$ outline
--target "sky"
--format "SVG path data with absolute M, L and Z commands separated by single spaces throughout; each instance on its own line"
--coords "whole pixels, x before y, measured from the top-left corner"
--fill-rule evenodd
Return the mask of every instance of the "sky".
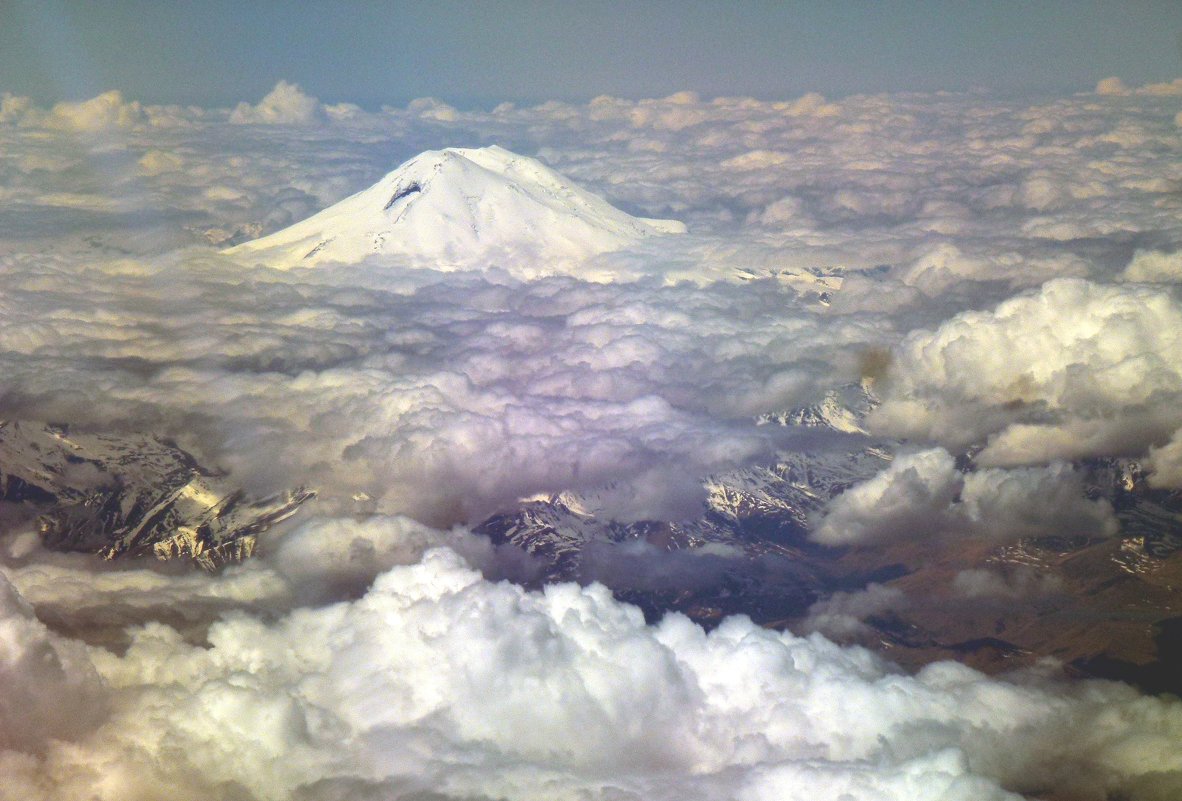
M 1010 94 L 1032 95 L 1085 91 L 1110 74 L 1138 84 L 1171 79 L 1182 71 L 1182 5 L 1175 2 L 908 2 L 548 2 L 249 2 L 135 2 L 77 3 L 58 0 L 1 0 L 0 5 L 0 89 L 44 101 L 79 100 L 116 88 L 144 102 L 225 105 L 262 94 L 280 79 L 294 81 L 319 98 L 374 108 L 430 95 L 464 107 L 490 106 L 503 101 L 587 100 L 602 94 L 631 98 L 658 97 L 686 89 L 710 96 L 793 97 L 813 90 L 829 96 L 884 92 L 985 89 Z

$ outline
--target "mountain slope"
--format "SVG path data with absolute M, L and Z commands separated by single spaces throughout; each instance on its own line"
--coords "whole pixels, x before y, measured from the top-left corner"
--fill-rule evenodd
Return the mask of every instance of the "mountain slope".
M 39 514 L 38 525 L 45 546 L 54 550 L 91 552 L 110 560 L 122 555 L 152 554 L 160 559 L 187 558 L 208 569 L 252 555 L 257 534 L 291 515 L 314 493 L 302 488 L 261 499 L 250 498 L 224 476 L 201 467 L 190 454 L 168 442 L 150 436 L 73 433 L 64 427 L 26 422 L 0 421 L 0 503 L 19 504 Z
M 422 261 L 436 268 L 496 265 L 525 276 L 555 272 L 555 262 L 568 265 L 599 253 L 622 249 L 650 237 L 686 231 L 680 222 L 632 217 L 582 188 L 537 161 L 494 146 L 488 148 L 431 150 L 409 160 L 369 188 L 279 232 L 227 249 L 227 254 L 281 269 L 332 262 L 355 263 L 377 254 L 397 255 L 412 263 Z

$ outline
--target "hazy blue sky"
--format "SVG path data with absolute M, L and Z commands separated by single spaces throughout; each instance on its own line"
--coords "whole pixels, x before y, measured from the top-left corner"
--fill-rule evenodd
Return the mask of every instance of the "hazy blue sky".
M 627 97 L 660 96 L 688 88 L 707 96 L 744 94 L 765 98 L 789 97 L 815 90 L 831 96 L 882 91 L 987 88 L 1009 93 L 1054 93 L 1091 89 L 1100 78 L 1116 74 L 1132 85 L 1182 76 L 1182 2 L 1065 2 L 585 2 L 247 2 L 219 0 L 184 2 L 0 0 L 0 89 L 42 100 L 81 99 L 115 87 L 139 101 L 223 104 L 260 97 L 280 79 L 292 80 L 326 101 L 353 101 L 369 107 L 432 95 L 464 106 L 505 100 L 586 99 L 604 93 Z

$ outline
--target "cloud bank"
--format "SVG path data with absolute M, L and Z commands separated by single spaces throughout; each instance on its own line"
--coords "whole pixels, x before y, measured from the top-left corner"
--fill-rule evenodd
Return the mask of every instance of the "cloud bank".
M 1182 706 L 1143 698 L 1117 684 L 1097 682 L 1066 686 L 1032 676 L 1003 682 L 945 662 L 911 677 L 899 674 L 865 651 L 768 631 L 736 617 L 709 634 L 675 614 L 654 627 L 599 586 L 554 585 L 539 594 L 485 581 L 452 551 L 431 549 L 417 563 L 388 570 L 358 600 L 291 612 L 271 622 L 238 613 L 211 626 L 206 647 L 187 645 L 173 629 L 156 623 L 137 630 L 122 656 L 61 640 L 32 618 L 28 607 L 5 583 L 3 670 L 24 689 L 17 708 L 3 708 L 5 797 L 11 798 L 246 797 L 259 799 L 369 797 L 638 798 L 802 798 L 839 792 L 856 799 L 1010 799 L 1018 792 L 1062 792 L 1097 799 L 1133 788 L 1139 797 L 1165 799 L 1178 788 L 1180 766 L 1172 747 L 1182 732 Z M 69 716 L 38 715 L 33 729 L 24 712 L 61 708 L 69 699 Z
M 257 560 L 210 577 L 144 564 L 106 566 L 41 550 L 30 521 L 14 520 L 0 540 L 0 680 L 0 797 L 18 799 L 719 798 L 1178 798 L 1180 708 L 1114 683 L 1061 681 L 1054 669 L 994 679 L 946 662 L 909 676 L 866 651 L 729 619 L 708 633 L 675 614 L 654 625 L 599 586 L 525 590 L 538 565 L 473 535 L 464 527 L 525 497 L 568 489 L 597 492 L 617 519 L 678 519 L 701 512 L 703 475 L 773 462 L 800 445 L 799 432 L 754 421 L 823 398 L 826 390 L 865 378 L 884 401 L 870 420 L 876 433 L 913 441 L 883 472 L 830 501 L 815 532 L 824 543 L 874 548 L 929 538 L 1002 543 L 1045 532 L 1112 536 L 1113 509 L 1084 495 L 1073 458 L 1142 457 L 1159 487 L 1179 486 L 1182 319 L 1174 257 L 1182 247 L 1176 99 L 1164 91 L 1085 95 L 1032 105 L 970 95 L 702 99 L 694 95 L 464 111 L 428 100 L 376 111 L 324 104 L 284 82 L 260 102 L 224 109 L 152 107 L 114 93 L 46 109 L 7 94 L 0 105 L 0 417 L 61 420 L 96 431 L 146 430 L 170 437 L 255 492 L 307 482 L 322 491 L 314 517 L 265 537 Z M 634 215 L 684 219 L 691 230 L 677 250 L 616 253 L 603 265 L 635 280 L 602 286 L 567 276 L 519 282 L 499 270 L 410 274 L 394 262 L 275 273 L 228 260 L 213 249 L 277 230 L 363 187 L 421 149 L 497 143 L 539 158 Z M 808 627 L 839 637 L 907 599 L 882 587 L 837 595 L 813 608 Z M 961 599 L 1011 604 L 1060 591 L 1024 573 L 967 569 L 949 579 Z M 846 448 L 852 435 L 812 434 L 808 447 Z M 962 472 L 952 454 L 973 445 L 974 471 Z M 622 572 L 643 547 L 598 564 Z
M 895 540 L 913 541 L 941 535 L 980 537 L 996 541 L 1011 541 L 1052 531 L 1068 536 L 1103 537 L 1115 535 L 1118 527 L 1111 505 L 1105 499 L 1088 500 L 1078 475 L 1062 463 L 1043 468 L 984 469 L 962 475 L 949 452 L 940 448 L 899 456 L 881 473 L 839 495 L 829 506 L 811 536 L 818 542 L 829 545 L 879 543 Z
M 1027 464 L 1100 455 L 1144 455 L 1148 447 L 1164 441 L 1181 423 L 1175 402 L 1182 390 L 1182 306 L 1169 289 L 1134 285 L 1104 285 L 1077 279 L 1056 279 L 1034 292 L 1013 297 L 990 311 L 962 312 L 933 331 L 913 331 L 900 345 L 883 406 L 876 413 L 876 426 L 897 435 L 930 437 L 958 447 L 989 438 L 977 461 L 987 465 Z
M 254 124 L 277 125 L 307 125 L 325 121 L 325 116 L 318 99 L 308 95 L 296 84 L 280 81 L 256 106 L 244 102 L 237 105 L 228 118 L 230 123 L 244 125 Z

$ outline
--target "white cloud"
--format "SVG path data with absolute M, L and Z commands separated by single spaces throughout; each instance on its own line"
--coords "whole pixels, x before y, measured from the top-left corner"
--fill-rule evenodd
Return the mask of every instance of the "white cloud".
M 229 120 L 232 124 L 309 125 L 324 121 L 325 113 L 317 99 L 305 93 L 298 85 L 281 80 L 256 106 L 243 102 L 238 104 L 230 114 Z
M 205 110 L 195 107 L 143 105 L 135 100 L 127 100 L 119 90 L 110 90 L 87 100 L 58 102 L 48 109 L 36 107 L 30 98 L 5 93 L 0 101 L 0 126 L 6 123 L 72 134 L 122 131 L 143 133 L 150 129 L 190 128 L 207 115 Z
M 42 754 L 52 738 L 79 736 L 96 724 L 104 710 L 101 680 L 91 665 L 84 645 L 52 635 L 34 616 L 32 609 L 16 591 L 4 575 L 0 573 L 0 678 L 5 688 L 5 699 L 0 705 L 0 752 L 13 751 L 34 754 Z
M 947 663 L 909 677 L 860 652 L 728 620 L 709 636 L 675 616 L 652 628 L 600 590 L 564 586 L 536 594 L 484 581 L 432 546 L 445 543 L 493 576 L 527 577 L 532 566 L 459 529 L 440 534 L 396 514 L 449 524 L 513 504 L 521 494 L 596 487 L 620 516 L 677 515 L 699 508 L 701 473 L 773 457 L 787 434 L 750 418 L 812 399 L 893 348 L 895 363 L 876 374 L 883 429 L 925 441 L 985 443 L 977 465 L 1147 452 L 1153 483 L 1175 485 L 1179 394 L 1178 295 L 1151 261 L 1178 250 L 1179 130 L 1149 93 L 1132 100 L 1089 95 L 1029 107 L 978 96 L 806 98 L 781 102 L 690 96 L 465 111 L 434 101 L 376 113 L 317 101 L 285 82 L 260 103 L 234 109 L 235 122 L 290 122 L 280 146 L 270 129 L 228 125 L 226 112 L 144 106 L 115 95 L 47 111 L 10 95 L 0 102 L 0 359 L 4 415 L 49 416 L 99 428 L 148 428 L 171 436 L 255 491 L 306 482 L 322 489 L 316 519 L 263 539 L 260 559 L 210 578 L 43 553 L 28 530 L 6 536 L 0 562 L 29 604 L 71 636 L 49 633 L 18 600 L 2 602 L 0 681 L 21 691 L 1 709 L 3 795 L 24 799 L 171 797 L 332 799 L 377 797 L 636 798 L 1008 798 L 1015 794 L 1177 799 L 1178 707 L 1111 684 L 1061 684 L 1038 675 L 992 679 Z M 429 147 L 494 143 L 536 156 L 632 213 L 686 219 L 692 232 L 682 250 L 638 253 L 611 267 L 652 278 L 608 287 L 568 279 L 516 282 L 499 273 L 407 274 L 395 263 L 279 274 L 228 264 L 206 246 L 272 231 L 368 185 L 405 158 Z M 958 473 L 948 452 L 905 455 L 884 473 L 836 498 L 823 525 L 832 537 L 868 542 L 929 534 L 1005 539 L 1035 532 L 1111 532 L 1111 510 L 1085 498 L 1065 465 Z M 953 578 L 954 590 L 983 602 L 1016 602 L 1053 590 L 1014 572 Z M 893 592 L 835 597 L 814 618 L 851 631 Z M 791 286 L 834 266 L 846 270 L 827 307 Z M 666 285 L 662 277 L 696 271 L 732 277 L 740 267 L 750 284 Z M 112 644 L 111 652 L 73 638 L 79 631 Z M 673 558 L 652 565 L 700 575 Z M 76 136 L 87 125 L 122 136 Z
M 1146 465 L 1151 472 L 1148 479 L 1151 486 L 1174 489 L 1182 489 L 1182 428 L 1175 431 L 1170 441 L 1161 446 L 1150 448 Z
M 135 101 L 125 101 L 119 91 L 109 91 L 89 100 L 76 103 L 58 103 L 51 110 L 48 116 L 41 121 L 44 126 L 83 132 L 130 128 L 143 123 L 145 119 L 142 107 Z
M 825 515 L 812 536 L 817 541 L 830 546 L 900 539 L 919 539 L 936 535 L 953 524 L 947 515 L 963 484 L 963 479 L 956 469 L 952 458 L 945 450 L 936 449 L 897 457 L 890 466 L 873 478 L 846 491 L 831 502 Z
M 16 95 L 6 92 L 0 97 L 0 124 L 10 124 L 20 122 L 33 107 L 31 98 Z
M 154 149 L 145 153 L 138 161 L 138 165 L 142 173 L 149 176 L 155 176 L 175 171 L 181 168 L 184 162 L 180 157 L 175 154 L 160 150 Z
M 976 530 L 994 539 L 1011 539 L 1044 535 L 1102 537 L 1114 536 L 1119 528 L 1111 506 L 1106 500 L 1088 500 L 1080 478 L 1068 465 L 1057 463 L 1045 468 L 985 469 L 968 474 L 965 478 L 961 501 L 964 514 Z
M 866 618 L 886 612 L 898 611 L 906 608 L 908 601 L 902 590 L 871 582 L 865 589 L 854 592 L 838 592 L 811 605 L 799 626 L 793 626 L 800 632 L 818 632 L 839 641 L 847 641 L 852 638 L 871 633 L 872 629 L 863 622 Z
M 1144 699 L 1117 684 L 1066 685 L 1036 677 L 999 681 L 946 662 L 910 677 L 897 673 L 865 651 L 768 631 L 741 619 L 730 619 L 709 635 L 677 614 L 649 627 L 638 610 L 613 601 L 603 587 L 551 586 L 542 594 L 484 581 L 449 550 L 431 550 L 417 563 L 387 571 L 356 601 L 294 611 L 270 620 L 239 613 L 211 625 L 207 646 L 187 645 L 173 629 L 155 624 L 136 630 L 129 648 L 120 654 L 76 644 L 60 675 L 65 685 L 85 687 L 68 720 L 46 721 L 56 741 L 29 740 L 26 719 L 0 718 L 6 788 L 26 799 L 127 798 L 168 792 L 172 797 L 330 799 L 349 792 L 385 797 L 500 798 L 516 799 L 602 797 L 665 799 L 825 797 L 838 790 L 855 799 L 1017 799 L 1002 789 L 1090 795 L 1134 789 L 1142 799 L 1166 798 L 1182 766 L 1171 747 L 1182 733 L 1182 709 L 1176 701 Z M 44 683 L 43 666 L 7 657 L 8 679 L 29 683 L 32 698 L 62 699 L 62 687 Z M 60 654 L 61 648 L 9 591 L 3 620 Z
M 1008 299 L 991 311 L 962 312 L 932 331 L 913 331 L 900 346 L 882 406 L 872 420 L 882 430 L 906 436 L 927 436 L 959 446 L 998 433 L 981 459 L 992 464 L 1027 463 L 1095 454 L 1119 432 L 1128 439 L 1128 448 L 1142 448 L 1162 436 L 1161 426 L 1177 416 L 1165 406 L 1161 417 L 1146 413 L 1145 405 L 1182 392 L 1182 307 L 1171 294 L 1151 287 L 1103 285 L 1080 280 L 1057 279 L 1035 292 Z M 1052 443 L 1058 432 L 1078 445 L 1068 453 Z M 1096 429 L 1088 439 L 1072 434 L 1081 426 Z
M 1155 283 L 1182 283 L 1182 250 L 1170 253 L 1152 250 L 1137 250 L 1128 265 L 1119 277 L 1127 281 Z
M 1095 90 L 1097 94 L 1106 95 L 1135 95 L 1162 96 L 1175 96 L 1182 95 L 1182 77 L 1166 82 L 1158 82 L 1146 84 L 1139 87 L 1130 87 L 1121 79 L 1115 76 L 1102 79 L 1098 82 Z
M 1115 76 L 1111 76 L 1101 80 L 1096 84 L 1095 93 L 1103 95 L 1122 95 L 1128 93 L 1129 89 L 1122 79 Z
M 1085 261 L 1068 253 L 1046 258 L 1026 258 L 1016 252 L 993 252 L 974 256 L 949 243 L 942 243 L 926 250 L 900 273 L 900 279 L 907 285 L 916 287 L 930 297 L 942 295 L 961 283 L 970 281 L 983 282 L 989 281 L 1002 282 L 1015 289 L 1036 286 L 1050 279 L 1069 276 L 1086 277 L 1089 270 Z
M 947 534 L 1004 541 L 1049 534 L 1060 535 L 1113 536 L 1119 527 L 1108 501 L 1087 499 L 1078 475 L 1062 463 L 1043 468 L 985 469 L 961 474 L 949 452 L 939 448 L 898 456 L 890 466 L 872 478 L 849 489 L 831 501 L 811 538 L 826 545 L 860 545 L 901 540 L 921 540 Z
M 754 425 L 754 415 L 791 405 L 831 380 L 814 350 L 803 359 L 791 343 L 810 329 L 834 348 L 854 332 L 842 319 L 827 324 L 796 304 L 793 290 L 646 285 L 596 286 L 559 278 L 523 284 L 464 274 L 441 275 L 326 268 L 311 275 L 253 271 L 251 295 L 241 294 L 242 267 L 229 261 L 181 254 L 173 264 L 126 261 L 105 265 L 100 284 L 39 276 L 35 268 L 15 263 L 8 274 L 15 289 L 4 299 L 7 325 L 0 330 L 0 344 L 21 411 L 103 427 L 132 425 L 143 415 L 259 491 L 313 483 L 325 504 L 351 510 L 353 494 L 365 492 L 381 512 L 409 514 L 438 523 L 473 522 L 536 492 L 615 486 L 611 504 L 620 518 L 696 516 L 702 501 L 701 476 L 772 453 L 784 431 Z M 130 376 L 117 365 L 128 358 L 149 368 Z M 104 386 L 104 397 L 83 402 L 86 385 Z M 47 371 L 44 358 L 55 352 L 70 354 Z M 176 297 L 187 297 L 187 312 L 175 313 Z M 771 380 L 794 371 L 790 386 Z M 118 312 L 132 297 L 134 309 Z

